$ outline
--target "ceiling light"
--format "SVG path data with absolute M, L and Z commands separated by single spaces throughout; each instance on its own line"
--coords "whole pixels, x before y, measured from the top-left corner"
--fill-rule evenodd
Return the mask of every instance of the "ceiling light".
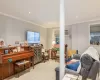
M 78 18 L 78 16 L 75 17 Z
M 31 13 L 30 11 L 29 14 Z

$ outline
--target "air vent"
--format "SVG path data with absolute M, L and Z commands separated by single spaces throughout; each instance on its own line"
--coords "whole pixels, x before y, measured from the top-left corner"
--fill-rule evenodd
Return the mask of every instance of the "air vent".
M 59 30 L 55 30 L 54 35 L 56 36 L 60 35 L 60 31 Z M 69 36 L 69 30 L 65 30 L 65 36 Z
M 69 31 L 67 30 L 65 30 L 65 35 L 69 35 Z

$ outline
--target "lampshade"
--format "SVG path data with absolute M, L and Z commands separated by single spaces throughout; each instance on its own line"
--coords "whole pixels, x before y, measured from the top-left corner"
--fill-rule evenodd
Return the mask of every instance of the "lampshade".
M 56 42 L 54 41 L 52 41 L 52 45 L 56 44 Z

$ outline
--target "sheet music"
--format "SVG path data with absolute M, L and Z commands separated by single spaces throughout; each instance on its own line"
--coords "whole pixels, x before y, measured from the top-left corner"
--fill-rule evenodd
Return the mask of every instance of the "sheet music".
M 71 80 L 71 78 L 64 76 L 65 77 L 61 80 Z

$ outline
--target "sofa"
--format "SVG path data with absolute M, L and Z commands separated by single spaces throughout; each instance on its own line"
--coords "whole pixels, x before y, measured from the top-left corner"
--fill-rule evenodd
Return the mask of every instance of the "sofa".
M 87 75 L 86 77 L 86 72 L 81 70 L 81 71 L 82 72 L 78 73 L 75 71 L 65 68 L 65 75 L 66 73 L 76 75 L 78 76 L 81 75 L 82 76 L 82 80 L 87 80 L 85 79 L 89 78 L 93 80 L 96 80 L 97 73 L 99 72 L 100 64 L 100 62 L 98 61 L 94 61 L 90 69 L 89 70 L 88 74 Z M 57 67 L 55 68 L 56 76 L 56 80 L 59 80 L 59 67 Z M 80 54 L 76 54 L 73 58 L 74 59 L 78 59 L 79 60 L 81 55 Z M 86 54 L 85 56 L 87 56 Z M 87 58 L 86 57 L 86 59 L 87 59 Z

